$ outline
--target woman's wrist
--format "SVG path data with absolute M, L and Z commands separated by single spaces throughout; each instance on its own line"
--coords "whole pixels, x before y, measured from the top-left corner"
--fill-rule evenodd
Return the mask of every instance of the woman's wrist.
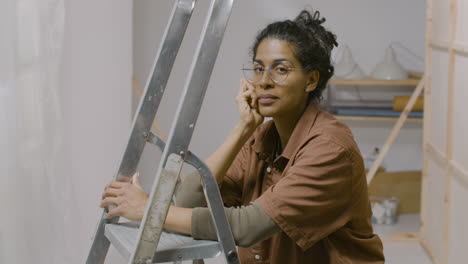
M 240 141 L 244 142 L 248 140 L 251 136 L 257 127 L 256 125 L 251 123 L 247 123 L 241 120 L 239 120 L 233 130 L 233 133 L 236 133 L 238 136 Z

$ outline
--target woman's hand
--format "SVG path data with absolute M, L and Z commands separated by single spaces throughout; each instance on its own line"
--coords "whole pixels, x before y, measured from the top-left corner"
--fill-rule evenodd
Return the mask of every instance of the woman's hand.
M 253 131 L 261 124 L 263 123 L 264 117 L 259 114 L 258 109 L 258 99 L 256 94 L 254 85 L 250 83 L 243 78 L 242 77 L 240 84 L 240 89 L 236 99 L 238 106 L 238 110 L 240 114 L 240 121 L 249 128 Z
M 142 188 L 140 182 L 139 175 L 137 172 L 132 178 L 132 183 L 127 183 L 114 181 L 107 185 L 102 196 L 101 208 L 106 208 L 107 215 L 107 218 L 111 218 L 119 216 L 135 221 L 139 221 L 143 218 L 146 207 L 148 196 Z M 107 210 L 108 206 L 116 206 L 110 210 Z

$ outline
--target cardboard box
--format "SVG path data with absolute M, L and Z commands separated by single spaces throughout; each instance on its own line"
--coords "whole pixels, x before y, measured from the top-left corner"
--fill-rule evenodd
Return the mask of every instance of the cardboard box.
M 369 186 L 369 196 L 382 197 L 384 198 L 395 197 L 399 199 L 399 206 L 397 212 L 399 214 L 411 214 L 420 213 L 421 195 L 421 178 L 422 174 L 421 171 L 412 171 L 388 172 L 380 170 L 377 173 Z

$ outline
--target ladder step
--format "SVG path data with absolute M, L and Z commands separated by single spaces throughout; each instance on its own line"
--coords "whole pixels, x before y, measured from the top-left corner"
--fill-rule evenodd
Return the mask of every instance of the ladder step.
M 161 236 L 153 263 L 158 263 L 178 261 L 197 259 L 215 258 L 222 253 L 220 245 L 218 241 L 198 240 L 194 240 L 192 237 L 163 232 Z M 139 222 L 124 222 L 126 223 L 110 224 L 105 224 L 105 235 L 111 243 L 125 259 L 130 259 L 132 253 L 135 249 L 139 230 Z

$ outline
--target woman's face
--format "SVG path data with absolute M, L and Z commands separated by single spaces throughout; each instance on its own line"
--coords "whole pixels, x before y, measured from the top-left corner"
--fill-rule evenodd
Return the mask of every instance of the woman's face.
M 302 66 L 295 56 L 291 47 L 287 41 L 276 39 L 264 39 L 257 48 L 256 56 L 254 59 L 254 67 L 261 67 L 265 69 L 263 75 L 259 81 L 255 83 L 255 89 L 258 99 L 258 103 L 259 113 L 266 117 L 281 118 L 298 117 L 303 111 L 307 102 L 309 92 L 315 89 L 319 78 L 318 72 L 314 71 L 310 72 L 301 70 Z M 270 68 L 274 71 L 282 71 L 290 69 L 286 79 L 274 82 L 268 73 Z

